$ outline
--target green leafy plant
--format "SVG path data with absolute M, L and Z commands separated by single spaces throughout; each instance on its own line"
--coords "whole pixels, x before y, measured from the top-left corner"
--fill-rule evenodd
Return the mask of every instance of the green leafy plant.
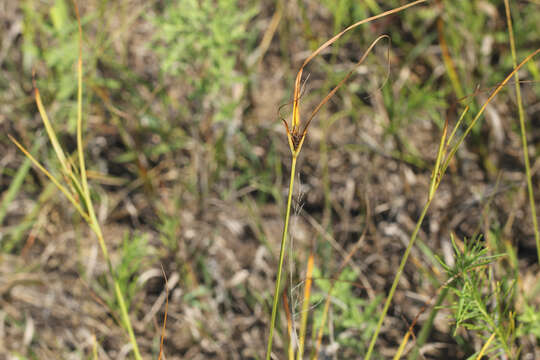
M 356 287 L 357 275 L 355 271 L 349 268 L 345 268 L 334 284 L 329 280 L 321 278 L 322 275 L 320 269 L 315 268 L 313 274 L 317 287 L 323 292 L 313 293 L 310 304 L 315 305 L 322 303 L 326 299 L 327 294 L 331 294 L 332 302 L 334 305 L 333 320 L 336 325 L 333 330 L 337 342 L 343 346 L 352 350 L 356 354 L 362 354 L 366 352 L 366 345 L 376 325 L 377 315 L 377 307 L 382 300 L 382 296 L 378 296 L 371 301 L 358 296 L 355 290 Z M 324 323 L 326 317 L 323 311 L 315 311 L 314 320 L 314 327 L 319 328 L 327 329 Z
M 77 62 L 78 52 L 78 43 L 70 41 L 77 32 L 77 23 L 70 14 L 69 0 L 55 0 L 47 14 L 36 11 L 35 6 L 32 2 L 24 2 L 23 8 L 25 21 L 23 30 L 24 68 L 29 73 L 37 60 L 43 60 L 50 71 L 44 77 L 37 80 L 45 99 L 53 99 L 59 101 L 60 107 L 54 114 L 61 118 L 65 118 L 69 131 L 75 131 L 77 114 L 77 84 L 71 75 L 73 64 Z M 49 39 L 53 43 L 41 47 L 37 44 L 44 39 Z
M 531 334 L 535 336 L 537 340 L 537 343 L 540 343 L 540 312 L 538 308 L 526 303 L 524 305 L 524 311 L 518 316 L 518 320 L 521 325 L 518 331 L 519 336 Z
M 151 252 L 146 236 L 139 234 L 130 235 L 126 233 L 123 240 L 120 262 L 116 266 L 115 270 L 117 275 L 118 282 L 123 294 L 125 294 L 127 309 L 129 309 L 139 285 L 136 277 L 144 263 L 145 259 L 148 259 Z
M 214 121 L 229 121 L 240 100 L 234 93 L 236 84 L 246 84 L 247 78 L 237 69 L 242 65 L 241 50 L 245 44 L 253 38 L 248 29 L 248 24 L 258 11 L 254 6 L 241 6 L 237 0 L 185 0 L 187 1 L 168 2 L 162 16 L 152 19 L 157 29 L 153 48 L 162 61 L 162 71 L 168 78 L 172 77 L 186 83 L 190 88 L 188 96 L 189 104 L 182 105 L 210 111 Z M 196 115 L 202 111 L 195 111 Z
M 483 242 L 478 238 L 466 240 L 462 249 L 458 247 L 455 237 L 451 236 L 454 253 L 454 264 L 450 266 L 438 257 L 440 263 L 447 274 L 448 280 L 447 285 L 454 297 L 450 307 L 455 324 L 454 337 L 458 332 L 460 326 L 483 337 L 486 341 L 490 338 L 489 344 L 480 351 L 487 353 L 502 351 L 510 358 L 514 358 L 518 355 L 513 347 L 514 339 L 516 335 L 515 320 L 515 314 L 512 309 L 514 290 L 512 282 L 505 278 L 499 281 L 495 280 L 493 273 L 488 266 L 504 254 L 491 255 Z M 479 355 L 474 353 L 474 357 Z

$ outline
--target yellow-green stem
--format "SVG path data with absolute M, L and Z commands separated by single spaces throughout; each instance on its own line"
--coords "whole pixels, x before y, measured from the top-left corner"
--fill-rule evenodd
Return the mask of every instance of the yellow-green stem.
M 528 144 L 526 135 L 526 131 L 522 101 L 519 82 L 519 76 L 518 72 L 515 72 L 514 77 L 515 77 L 516 99 L 518 107 L 518 111 L 520 127 L 522 145 L 528 191 L 530 205 L 537 250 L 538 261 L 540 262 L 540 234 L 536 212 L 534 196 L 528 151 Z M 516 49 L 509 5 L 508 0 L 504 0 L 505 5 L 511 51 L 513 66 L 514 70 L 517 66 L 517 62 Z
M 371 341 L 369 345 L 368 351 L 366 355 L 365 360 L 369 360 L 374 348 L 375 343 L 377 339 L 382 325 L 396 289 L 408 258 L 408 257 L 416 239 L 422 223 L 425 216 L 426 215 L 432 200 L 431 197 L 426 203 L 414 230 L 408 245 L 404 253 L 399 267 L 388 295 L 382 312 L 380 316 L 374 333 L 372 336 Z
M 476 358 L 476 360 L 480 360 L 489 347 L 490 343 L 492 342 L 496 335 L 495 331 L 490 337 L 482 348 L 480 352 Z
M 82 92 L 83 88 L 82 77 L 82 30 L 77 3 L 73 0 L 74 7 L 76 12 L 79 34 L 79 50 L 77 66 L 77 147 L 79 162 L 79 170 L 82 189 L 82 194 L 88 213 L 87 222 L 96 235 L 104 257 L 107 263 L 109 271 L 114 283 L 115 293 L 120 309 L 122 320 L 128 332 L 128 335 L 133 348 L 134 355 L 136 360 L 142 360 L 129 316 L 126 304 L 115 272 L 113 268 L 99 223 L 95 213 L 88 185 L 84 154 L 84 147 L 82 135 Z
M 128 313 L 127 309 L 121 289 L 115 275 L 114 278 L 114 283 L 115 291 L 120 308 L 121 316 L 125 325 L 127 329 L 130 341 L 132 343 L 134 355 L 136 360 L 142 360 L 142 358 L 139 351 L 137 342 L 134 333 Z
M 142 360 L 136 339 L 134 333 L 123 294 L 122 293 L 116 274 L 112 266 L 104 239 L 99 225 L 93 209 L 93 205 L 91 203 L 88 207 L 90 211 L 90 220 L 89 225 L 98 238 L 98 241 L 102 250 L 104 258 L 107 264 L 109 272 L 114 282 L 115 293 L 120 309 L 122 321 L 127 330 L 129 338 L 133 348 L 133 352 L 136 360 Z
M 411 334 L 411 331 L 407 331 L 407 332 L 403 338 L 401 343 L 393 358 L 393 360 L 397 360 L 401 359 L 401 356 L 408 342 L 408 340 Z
M 303 358 L 305 342 L 306 335 L 307 323 L 309 311 L 309 305 L 311 290 L 313 267 L 314 256 L 312 252 L 308 259 L 308 264 L 306 274 L 306 279 L 304 293 L 304 297 L 302 306 L 301 323 L 300 328 L 298 349 L 297 356 L 297 360 L 302 360 Z
M 288 226 L 290 217 L 290 213 L 292 205 L 292 196 L 294 183 L 297 154 L 293 153 L 291 163 L 290 182 L 289 186 L 285 220 L 284 225 L 281 243 L 280 251 L 278 272 L 277 276 L 272 309 L 270 329 L 266 356 L 266 360 L 270 360 L 273 341 L 273 336 L 277 314 L 278 305 L 281 282 L 281 278 L 285 251 L 288 232 Z

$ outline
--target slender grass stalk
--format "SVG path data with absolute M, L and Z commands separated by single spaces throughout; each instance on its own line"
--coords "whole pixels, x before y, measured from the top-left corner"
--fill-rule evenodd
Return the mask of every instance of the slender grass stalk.
M 494 332 L 489 338 L 484 345 L 476 358 L 476 360 L 481 360 L 484 354 L 487 350 L 489 347 L 489 346 L 495 337 L 496 336 L 496 332 Z
M 287 329 L 289 338 L 288 349 L 288 359 L 290 360 L 294 360 L 294 347 L 293 340 L 294 336 L 293 331 L 293 321 L 288 300 L 287 295 L 285 290 L 282 295 L 283 301 L 283 305 L 285 312 L 287 320 Z
M 81 206 L 81 205 L 75 198 L 69 190 L 61 184 L 59 180 L 55 177 L 34 158 L 24 147 L 24 146 L 9 134 L 8 133 L 8 138 L 12 141 L 27 158 L 31 160 L 34 165 L 44 174 L 48 177 L 55 186 L 65 195 L 85 221 L 90 222 L 89 218 L 85 211 Z
M 308 316 L 309 308 L 309 302 L 311 293 L 312 277 L 313 272 L 314 256 L 312 252 L 308 259 L 307 269 L 306 274 L 306 279 L 304 291 L 304 295 L 301 313 L 301 321 L 299 337 L 299 344 L 297 354 L 297 360 L 302 360 L 304 351 L 306 333 Z
M 95 335 L 92 336 L 93 340 L 92 352 L 93 358 L 94 360 L 98 360 L 98 357 L 97 340 Z
M 121 315 L 123 322 L 127 329 L 129 338 L 133 348 L 134 355 L 136 360 L 142 360 L 138 346 L 131 323 L 128 312 L 127 307 L 125 303 L 124 297 L 118 282 L 116 275 L 113 276 L 115 292 L 117 299 L 119 303 Z
M 532 181 L 528 151 L 527 132 L 525 124 L 525 119 L 520 88 L 519 74 L 516 71 L 514 75 L 515 79 L 516 98 L 517 102 L 521 137 L 527 184 L 530 207 L 536 243 L 538 260 L 540 264 L 540 234 L 536 211 Z M 508 1 L 509 0 L 504 0 L 509 37 L 513 67 L 516 68 L 517 64 L 516 48 L 512 23 L 510 7 Z
M 79 163 L 79 169 L 82 185 L 82 190 L 85 196 L 89 195 L 87 180 L 84 153 L 84 145 L 82 137 L 82 127 L 83 129 L 82 120 L 82 29 L 80 20 L 80 16 L 77 4 L 75 0 L 73 0 L 78 25 L 79 43 L 78 53 L 77 70 L 77 81 L 78 85 L 77 92 L 77 148 Z
M 291 160 L 291 167 L 289 188 L 286 209 L 286 213 L 282 237 L 280 250 L 278 270 L 272 308 L 271 320 L 266 357 L 266 360 L 270 360 L 273 341 L 273 337 L 277 313 L 281 280 L 286 243 L 288 235 L 288 228 L 292 203 L 292 195 L 293 191 L 297 158 L 297 153 L 293 152 Z
M 428 199 L 412 234 L 407 247 L 402 257 L 402 259 L 385 303 L 382 314 L 378 321 L 376 329 L 370 343 L 366 357 L 366 359 L 369 359 L 374 348 L 378 333 L 381 327 L 395 291 L 411 250 L 416 239 L 424 218 L 434 197 L 436 191 L 440 182 L 440 178 L 442 174 L 440 171 L 446 148 L 445 146 L 448 129 L 448 119 L 446 119 L 439 146 L 435 165 L 432 172 L 430 185 L 428 195 Z M 398 359 L 408 341 L 411 332 L 408 331 L 403 340 L 398 350 L 394 359 Z
M 401 343 L 398 349 L 394 355 L 393 360 L 399 360 L 405 348 L 412 333 L 412 331 L 407 331 L 404 337 L 403 338 Z
M 402 257 L 402 259 L 390 290 L 388 294 L 387 299 L 383 308 L 381 315 L 379 319 L 374 333 L 371 339 L 369 346 L 368 351 L 364 360 L 368 360 L 373 352 L 375 343 L 378 337 L 379 332 L 388 310 L 392 299 L 402 274 L 410 252 L 416 239 L 424 218 L 427 213 L 433 197 L 426 202 L 415 228 L 409 241 L 409 243 Z
M 40 93 L 35 80 L 35 73 L 32 73 L 33 78 L 34 94 L 37 107 L 43 123 L 58 160 L 59 160 L 64 178 L 69 179 L 66 183 L 71 188 L 79 195 L 83 196 L 80 182 L 76 175 L 72 170 L 70 163 L 65 154 L 58 140 L 55 132 L 49 119 L 41 99 Z
M 281 277 L 283 268 L 284 252 L 286 245 L 291 206 L 296 164 L 297 158 L 300 152 L 310 124 L 319 111 L 335 94 L 354 72 L 354 69 L 352 70 L 328 93 L 314 109 L 309 116 L 306 122 L 302 125 L 300 114 L 301 82 L 304 68 L 318 55 L 349 31 L 361 25 L 401 11 L 413 6 L 426 2 L 428 0 L 417 0 L 407 4 L 357 22 L 346 28 L 328 40 L 306 58 L 297 73 L 295 81 L 293 100 L 293 108 L 292 123 L 290 127 L 286 120 L 282 120 L 286 128 L 288 141 L 292 155 L 290 180 L 288 198 L 286 209 L 286 213 L 280 251 L 278 270 L 272 308 L 271 321 L 267 347 L 266 360 L 270 360 L 279 298 L 279 292 L 281 285 Z M 360 65 L 378 42 L 383 39 L 390 39 L 389 35 L 381 35 L 373 41 L 361 58 L 355 65 L 355 69 Z
M 434 169 L 428 198 L 409 241 L 409 243 L 404 253 L 399 267 L 386 300 L 375 330 L 372 336 L 366 356 L 364 360 L 369 360 L 371 356 L 383 322 L 387 313 L 398 283 L 403 272 L 404 267 L 423 221 L 444 174 L 451 160 L 465 139 L 479 120 L 487 106 L 521 67 L 529 61 L 535 56 L 540 53 L 540 47 L 537 50 L 527 56 L 520 64 L 516 66 L 510 74 L 500 83 L 482 106 L 476 115 L 467 127 L 463 134 L 449 150 L 444 162 L 436 162 L 437 168 Z M 452 131 L 451 136 L 447 143 L 448 145 L 456 131 Z M 445 148 L 443 152 L 445 155 L 448 149 Z M 439 147 L 438 161 L 441 153 Z M 437 182 L 433 187 L 433 181 Z M 444 134 L 447 134 L 445 129 Z
M 437 29 L 439 40 L 439 44 L 441 49 L 441 53 L 446 70 L 448 76 L 450 80 L 456 94 L 458 98 L 464 98 L 464 93 L 463 88 L 459 79 L 454 62 L 451 57 L 444 33 L 444 23 L 441 15 L 437 20 Z

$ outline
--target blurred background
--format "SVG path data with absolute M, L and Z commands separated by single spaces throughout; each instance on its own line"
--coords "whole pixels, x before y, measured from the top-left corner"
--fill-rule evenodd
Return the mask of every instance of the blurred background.
M 167 359 L 244 359 L 264 357 L 290 169 L 290 152 L 280 115 L 289 121 L 294 78 L 304 59 L 327 39 L 352 23 L 407 3 L 399 0 L 183 0 L 179 1 L 89 0 L 79 2 L 83 32 L 83 107 L 88 175 L 98 217 L 127 301 L 141 351 L 146 358 L 157 358 L 165 304 L 165 285 L 160 265 L 168 276 L 169 300 L 165 353 Z M 392 43 L 381 41 L 347 83 L 314 119 L 300 156 L 291 225 L 292 245 L 285 260 L 292 312 L 299 311 L 308 253 L 315 253 L 315 274 L 310 323 L 319 321 L 329 281 L 358 240 L 362 243 L 338 281 L 320 358 L 362 358 L 405 247 L 427 199 L 430 177 L 446 118 L 452 129 L 465 105 L 471 105 L 468 123 L 493 90 L 513 69 L 502 0 L 440 1 L 433 1 L 358 27 L 326 50 L 306 67 L 301 109 L 304 116 L 350 71 L 376 36 L 389 34 Z M 119 322 L 116 302 L 97 240 L 67 200 L 6 137 L 11 133 L 56 175 L 59 168 L 32 95 L 32 69 L 48 115 L 67 153 L 76 153 L 77 23 L 71 0 L 1 0 L 0 11 L 0 359 L 90 359 L 95 347 L 100 359 L 129 359 L 129 341 Z M 423 324 L 444 281 L 437 257 L 452 262 L 451 233 L 459 240 L 481 235 L 496 250 L 512 249 L 512 267 L 518 274 L 517 292 L 525 294 L 514 310 L 533 309 L 519 342 L 522 359 L 537 359 L 540 334 L 538 262 L 526 186 L 514 85 L 509 85 L 493 101 L 452 162 L 422 226 L 375 350 L 379 358 L 392 357 L 416 315 Z M 447 308 L 438 313 L 422 354 L 427 359 L 464 359 L 479 349 L 487 336 L 454 330 Z M 539 171 L 540 133 L 540 61 L 537 56 L 520 71 L 536 202 L 540 203 Z M 518 62 L 540 46 L 540 3 L 536 0 L 511 1 Z M 274 349 L 285 358 L 287 337 L 282 313 Z

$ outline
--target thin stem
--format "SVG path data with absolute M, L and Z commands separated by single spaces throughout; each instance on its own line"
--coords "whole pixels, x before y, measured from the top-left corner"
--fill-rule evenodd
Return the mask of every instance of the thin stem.
M 426 203 L 414 230 L 408 245 L 403 255 L 400 265 L 396 274 L 392 285 L 387 297 L 386 301 L 378 322 L 374 333 L 372 336 L 367 353 L 365 359 L 366 360 L 370 359 L 372 352 L 383 322 L 385 318 L 394 294 L 402 274 L 409 255 L 412 248 L 416 239 L 422 223 L 431 203 L 432 197 Z
M 77 69 L 77 150 L 79 162 L 79 171 L 82 188 L 82 195 L 88 211 L 88 223 L 96 235 L 104 257 L 107 263 L 109 271 L 114 283 L 115 293 L 119 305 L 122 320 L 128 332 L 128 335 L 133 348 L 134 355 L 136 360 L 142 360 L 132 326 L 124 297 L 122 292 L 115 272 L 112 265 L 102 231 L 95 213 L 88 185 L 84 154 L 84 147 L 82 133 L 83 122 L 82 121 L 82 92 L 83 88 L 82 77 L 82 30 L 77 2 L 73 0 L 78 25 L 79 43 Z
M 480 352 L 476 358 L 476 360 L 480 360 L 489 347 L 490 343 L 492 342 L 496 335 L 496 334 L 494 331 L 482 348 Z
M 127 307 L 120 287 L 115 275 L 113 278 L 114 282 L 115 291 L 120 308 L 121 316 L 125 325 L 127 329 L 130 341 L 133 347 L 134 356 L 136 360 L 142 360 L 142 358 L 139 351 L 137 342 L 134 333 L 128 313 Z
M 489 326 L 494 329 L 494 332 L 498 338 L 499 337 L 501 344 L 507 356 L 511 358 L 511 352 L 500 326 L 500 324 L 496 324 L 494 319 L 490 315 L 487 310 L 485 304 L 482 300 L 480 293 L 476 290 L 473 294 L 478 309 Z
M 89 225 L 96 235 L 108 267 L 109 272 L 113 280 L 115 293 L 120 309 L 121 318 L 128 333 L 129 338 L 133 348 L 133 352 L 136 360 L 142 360 L 131 322 L 123 294 L 122 293 L 116 274 L 112 266 L 102 232 L 94 212 L 92 203 L 90 203 L 88 207 L 90 211 L 90 218 Z
M 528 192 L 532 218 L 537 250 L 538 261 L 540 262 L 540 234 L 536 212 L 534 196 L 528 151 L 528 146 L 526 134 L 525 119 L 520 89 L 519 76 L 518 72 L 515 72 L 514 77 L 515 77 L 516 97 L 518 108 L 521 138 L 523 151 Z M 509 36 L 511 51 L 513 66 L 513 68 L 517 68 L 516 49 L 509 5 L 508 0 L 504 0 Z
M 77 149 L 79 161 L 79 171 L 81 178 L 82 190 L 85 195 L 89 193 L 87 181 L 84 152 L 84 146 L 82 136 L 82 87 L 82 30 L 78 7 L 75 0 L 73 2 L 78 25 L 78 50 L 77 73 L 77 132 L 76 130 L 77 138 Z
M 273 341 L 273 336 L 277 312 L 280 289 L 285 249 L 288 232 L 288 227 L 292 202 L 292 196 L 294 183 L 297 154 L 293 153 L 291 163 L 290 182 L 289 186 L 285 220 L 281 243 L 278 271 L 273 301 L 270 330 L 268 340 L 268 344 L 266 356 L 266 360 L 270 360 Z
M 304 293 L 304 297 L 302 307 L 301 324 L 300 328 L 299 341 L 297 356 L 297 360 L 303 360 L 304 349 L 306 334 L 307 324 L 309 309 L 309 303 L 311 291 L 313 268 L 314 256 L 312 252 L 308 259 L 308 264 L 306 274 L 306 279 Z

